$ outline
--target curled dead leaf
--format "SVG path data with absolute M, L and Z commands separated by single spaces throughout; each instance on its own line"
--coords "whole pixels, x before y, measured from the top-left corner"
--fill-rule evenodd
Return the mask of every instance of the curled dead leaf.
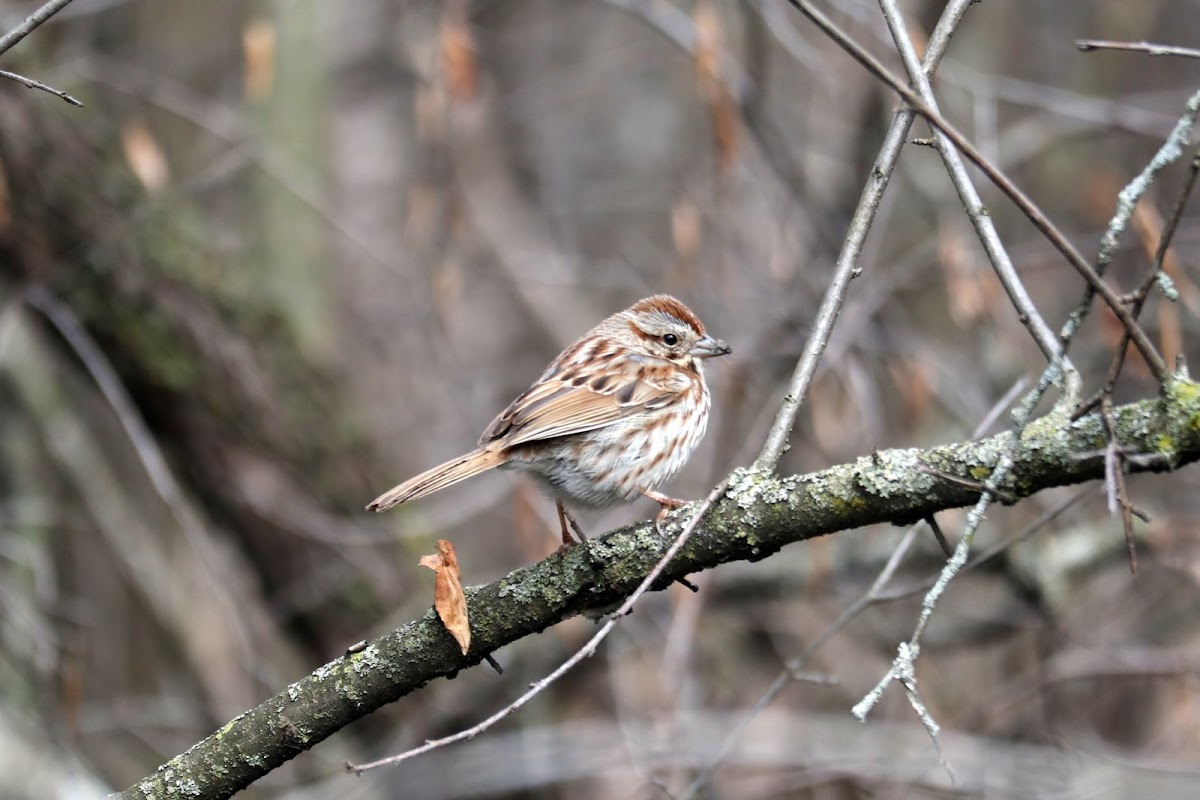
M 424 556 L 420 559 L 419 564 L 435 571 L 436 575 L 435 582 L 434 607 L 443 624 L 458 643 L 464 656 L 468 651 L 470 643 L 470 632 L 466 599 L 461 583 L 459 566 L 453 544 L 447 540 L 437 540 L 437 553 Z
M 681 200 L 675 204 L 671 211 L 671 234 L 677 255 L 684 261 L 691 262 L 697 258 L 703 242 L 703 222 L 701 212 L 697 204 L 689 200 Z
M 724 47 L 721 21 L 716 8 L 709 2 L 701 2 L 694 9 L 692 19 L 695 35 L 694 63 L 697 76 L 703 90 L 710 90 L 712 86 L 720 81 L 721 60 Z
M 694 64 L 700 91 L 709 108 L 711 126 L 717 163 L 722 170 L 728 169 L 737 155 L 739 141 L 738 109 L 722 77 L 722 63 L 725 57 L 724 33 L 720 15 L 716 7 L 710 2 L 699 3 L 692 14 L 696 42 L 694 56 Z
M 478 77 L 477 53 L 474 38 L 470 28 L 467 5 L 461 0 L 448 4 L 440 26 L 439 37 L 442 70 L 447 91 L 453 100 L 463 102 L 473 99 L 477 91 Z
M 243 73 L 243 86 L 246 97 L 258 101 L 271 93 L 274 84 L 276 55 L 276 31 L 273 23 L 264 19 L 250 21 L 242 30 L 242 44 L 244 68 Z
M 131 120 L 122 125 L 121 138 L 126 162 L 135 176 L 147 190 L 154 191 L 162 188 L 169 178 L 169 170 L 166 157 L 157 140 L 146 124 L 138 120 Z

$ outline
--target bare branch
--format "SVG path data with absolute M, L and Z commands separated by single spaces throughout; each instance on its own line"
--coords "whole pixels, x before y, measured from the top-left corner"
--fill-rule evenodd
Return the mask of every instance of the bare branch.
M 1013 414 L 1015 442 L 1021 439 L 1035 407 L 1051 384 L 1058 380 L 1068 346 L 1082 324 L 1095 294 L 1100 294 L 1139 349 L 1163 390 L 1168 386 L 1166 366 L 1124 303 L 1100 277 L 1115 251 L 1116 236 L 1122 230 L 1138 198 L 1159 170 L 1179 155 L 1200 110 L 1200 92 L 1187 102 L 1188 109 L 1151 163 L 1120 195 L 1118 209 L 1101 244 L 1095 271 L 1034 203 L 973 147 L 965 138 L 848 36 L 804 0 L 788 0 L 872 73 L 885 81 L 976 164 L 1001 188 L 1051 241 L 1087 282 L 1083 301 L 1060 331 L 1061 350 L 1055 355 L 1033 391 Z M 978 527 L 995 496 L 995 486 L 1007 478 L 1014 466 L 1012 448 L 1000 456 L 984 486 L 986 490 L 968 516 L 966 527 L 953 556 L 949 559 L 937 581 L 926 594 L 914 633 L 878 686 L 853 708 L 856 715 L 864 719 L 891 681 L 907 673 L 906 658 L 917 657 L 920 640 L 941 595 L 966 562 Z
M 1046 324 L 1020 278 L 996 230 L 994 223 L 976 189 L 958 152 L 945 134 L 935 128 L 934 132 L 937 148 L 961 201 L 1000 282 L 1016 311 L 1018 319 L 1026 328 L 1047 360 L 1052 360 L 1060 349 L 1060 344 L 1051 328 Z M 931 109 L 939 111 L 929 79 L 923 70 L 901 14 L 893 0 L 880 0 L 881 9 L 911 82 Z M 1064 370 L 1073 375 L 1074 369 L 1064 360 Z
M 796 656 L 788 661 L 773 683 L 751 708 L 739 717 L 737 724 L 724 738 L 717 752 L 681 794 L 677 800 L 689 800 L 712 779 L 713 774 L 725 762 L 752 721 L 763 712 L 781 691 L 795 680 L 795 676 L 815 651 L 853 620 L 864 610 L 877 601 L 914 542 L 920 526 L 914 524 L 909 528 L 868 590 L 849 606 L 824 630 L 817 636 Z
M 28 305 L 43 315 L 70 346 L 93 379 L 120 422 L 136 452 L 151 483 L 160 497 L 179 517 L 183 513 L 178 509 L 182 499 L 181 489 L 171 473 L 165 457 L 117 373 L 101 348 L 89 334 L 71 308 L 53 295 L 44 286 L 36 285 L 25 290 L 24 298 Z
M 1167 222 L 1161 233 L 1153 260 L 1142 283 L 1134 293 L 1130 306 L 1131 314 L 1137 319 L 1154 285 L 1161 281 L 1170 281 L 1162 270 L 1168 251 L 1183 212 L 1200 172 L 1200 150 L 1193 155 L 1186 178 L 1185 179 Z M 1111 396 L 1124 365 L 1130 338 L 1125 333 L 1117 347 L 1103 387 L 1073 413 L 1072 418 L 1076 419 L 1096 408 L 1105 396 Z M 1165 292 L 1170 288 L 1164 285 Z
M 849 606 L 796 656 L 789 660 L 772 684 L 749 711 L 742 715 L 737 726 L 724 738 L 717 752 L 688 786 L 677 800 L 688 800 L 712 779 L 713 774 L 724 762 L 750 724 L 794 678 L 814 652 L 866 609 L 876 603 L 892 600 L 895 596 L 884 592 L 915 540 L 920 524 L 913 524 L 909 528 L 868 590 Z M 997 415 L 1009 406 L 1026 386 L 1027 382 L 1023 379 L 1016 382 L 994 406 L 974 430 L 972 437 L 981 436 L 990 428 Z M 1049 522 L 1078 499 L 1081 494 L 1052 515 L 1044 515 L 1040 521 L 1023 532 L 1022 537 L 1030 535 Z M 925 521 L 936 526 L 934 514 L 926 515 Z M 977 558 L 973 563 L 981 563 L 987 558 Z M 948 547 L 942 536 L 944 550 Z
M 70 307 L 49 292 L 43 285 L 28 287 L 24 294 L 25 302 L 40 313 L 60 334 L 82 363 L 119 421 L 154 489 L 168 509 L 195 553 L 201 572 L 210 586 L 213 597 L 224 606 L 237 643 L 239 654 L 247 665 L 252 661 L 254 648 L 226 579 L 213 561 L 211 537 L 172 472 L 164 454 L 113 365 Z
M 119 796 L 131 800 L 188 786 L 191 797 L 225 798 L 357 719 L 433 680 L 471 667 L 502 646 L 583 612 L 612 608 L 634 591 L 661 559 L 669 544 L 648 522 L 609 533 L 493 582 L 467 590 L 474 647 L 465 657 L 432 612 L 377 639 L 361 651 L 334 660 L 228 724 Z M 665 567 L 652 588 L 662 588 L 681 577 L 736 560 L 761 560 L 791 542 L 883 521 L 918 520 L 938 511 L 971 503 L 976 492 L 928 476 L 922 466 L 967 476 L 1006 457 L 1022 478 L 996 487 L 1021 497 L 1048 487 L 1102 478 L 1104 465 L 1095 459 L 1073 459 L 1071 454 L 1091 450 L 1105 428 L 1097 415 L 1090 415 L 1072 425 L 1055 425 L 1053 416 L 1018 439 L 1010 433 L 924 450 L 885 451 L 811 475 L 778 478 L 752 470 L 739 470 L 686 544 Z M 1177 377 L 1162 397 L 1114 408 L 1114 421 L 1125 446 L 1164 457 L 1146 467 L 1130 462 L 1131 471 L 1164 470 L 1200 459 L 1200 428 L 1190 423 L 1200 417 L 1200 387 Z
M 1106 396 L 1101 403 L 1101 416 L 1104 423 L 1108 443 L 1105 449 L 1105 486 L 1108 493 L 1110 514 L 1120 513 L 1126 543 L 1129 567 L 1132 574 L 1137 574 L 1138 565 L 1132 519 L 1134 515 L 1132 502 L 1129 500 L 1124 468 L 1125 464 L 1124 457 L 1112 419 L 1112 406 L 1111 397 Z
M 940 727 L 926 706 L 918 690 L 915 667 L 915 660 L 918 654 L 917 648 L 913 647 L 910 652 L 907 643 L 899 644 L 899 654 L 894 663 L 895 676 L 905 688 L 907 699 L 923 725 L 933 745 L 939 763 L 947 774 L 953 788 L 958 789 L 960 782 L 956 773 L 947 758 L 942 747 L 940 737 Z
M 69 4 L 73 0 L 50 0 L 28 17 L 19 25 L 0 38 L 0 55 L 11 48 L 48 19 Z
M 693 514 L 679 535 L 634 591 L 587 642 L 554 671 L 532 685 L 529 690 L 507 706 L 476 725 L 452 735 L 428 741 L 423 745 L 396 755 L 365 764 L 355 765 L 347 763 L 347 770 L 357 774 L 384 766 L 392 766 L 440 747 L 474 738 L 526 704 L 583 660 L 591 656 L 620 620 L 631 611 L 634 604 L 648 591 L 693 533 L 703 516 L 727 487 L 728 481 L 724 481 L 711 491 L 699 508 Z
M 798 412 L 828 344 L 831 333 L 847 294 L 850 282 L 862 272 L 858 262 L 868 234 L 914 118 L 914 110 L 902 107 L 896 111 L 853 216 L 836 263 L 834 273 L 814 321 L 812 333 L 798 362 L 755 468 L 764 471 L 773 470 L 786 447 Z M 951 35 L 973 0 L 953 0 L 947 6 L 929 42 L 923 65 L 925 71 L 931 74 L 944 54 Z
M 788 0 L 791 4 L 812 21 L 867 70 L 886 83 L 941 132 L 1005 194 L 1009 197 L 1087 283 L 1089 291 L 1099 295 L 1125 327 L 1160 386 L 1167 384 L 1169 374 L 1165 364 L 1145 333 L 1131 316 L 1122 301 L 1036 204 L 968 141 L 965 136 L 933 109 L 915 92 L 806 0 Z
M 1033 535 L 1055 520 L 1063 513 L 1094 493 L 1103 484 L 1093 484 L 1050 509 L 1020 531 L 1006 538 L 984 551 L 975 555 L 963 569 L 969 570 L 983 564 Z M 936 581 L 936 575 L 929 580 L 920 582 L 885 593 L 880 592 L 875 595 L 874 602 L 882 603 L 898 601 L 928 591 Z
M 1126 41 L 1079 39 L 1074 42 L 1080 51 L 1087 52 L 1098 50 L 1114 50 L 1146 53 L 1153 56 L 1174 56 L 1190 58 L 1200 58 L 1200 50 L 1191 48 L 1158 44 L 1142 41 Z
M 29 88 L 43 91 L 59 97 L 65 101 L 77 107 L 83 107 L 84 104 L 66 92 L 59 90 L 42 83 L 19 74 L 4 70 L 0 70 L 0 77 L 6 78 L 22 84 Z

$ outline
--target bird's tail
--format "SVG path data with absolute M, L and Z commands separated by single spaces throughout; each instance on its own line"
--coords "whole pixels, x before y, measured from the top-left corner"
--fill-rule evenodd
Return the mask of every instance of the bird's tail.
M 367 510 L 382 511 L 402 503 L 428 495 L 468 478 L 503 464 L 507 459 L 502 453 L 492 450 L 477 449 L 469 453 L 444 463 L 418 475 L 394 487 L 377 498 L 367 506 Z

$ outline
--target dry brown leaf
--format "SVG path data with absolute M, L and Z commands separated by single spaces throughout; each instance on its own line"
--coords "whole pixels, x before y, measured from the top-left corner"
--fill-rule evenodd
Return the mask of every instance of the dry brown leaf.
M 692 20 L 695 31 L 695 50 L 694 55 L 695 67 L 701 87 L 706 87 L 719 80 L 722 51 L 722 31 L 718 13 L 710 2 L 701 2 L 694 8 Z
M 924 60 L 926 50 L 928 43 L 928 35 L 918 16 L 913 14 L 903 14 L 904 21 L 909 33 L 913 47 L 919 59 Z
M 823 452 L 833 454 L 855 449 L 864 430 L 860 423 L 861 409 L 841 379 L 831 372 L 814 380 L 809 392 L 808 405 L 812 420 L 813 437 Z
M 464 655 L 468 652 L 470 641 L 470 632 L 466 599 L 461 583 L 459 566 L 453 544 L 447 540 L 437 540 L 437 553 L 421 557 L 419 564 L 436 571 L 434 602 L 434 607 L 443 624 L 459 644 Z
M 276 33 L 274 24 L 267 20 L 256 20 L 248 23 L 242 30 L 242 43 L 244 67 L 243 76 L 244 93 L 247 98 L 257 100 L 267 96 L 273 88 L 276 50 Z
M 669 268 L 668 278 L 671 286 L 682 288 L 692 288 L 696 279 L 696 267 L 703 240 L 703 224 L 700 210 L 695 203 L 685 199 L 676 203 L 671 212 L 671 234 L 677 256 Z
M 443 73 L 448 92 L 455 101 L 462 102 L 471 100 L 477 94 L 478 70 L 475 43 L 470 27 L 466 4 L 458 0 L 448 5 L 442 19 L 439 38 Z
M 1136 206 L 1131 220 L 1133 229 L 1139 237 L 1147 264 L 1151 263 L 1157 251 L 1165 220 L 1148 197 L 1143 197 Z M 1163 301 L 1158 307 L 1160 347 L 1168 364 L 1173 363 L 1183 346 L 1182 324 L 1179 315 L 1178 304 Z M 1115 204 L 1115 196 L 1121 187 L 1112 176 L 1092 179 L 1087 186 L 1087 206 L 1095 222 L 1106 224 Z M 1163 269 L 1174 282 L 1183 306 L 1193 314 L 1200 314 L 1200 290 L 1180 266 L 1174 247 L 1170 247 L 1164 255 Z M 1102 319 L 1102 331 L 1112 340 L 1109 345 L 1115 345 L 1124 331 L 1111 313 L 1109 319 Z
M 1149 199 L 1144 196 L 1135 208 L 1132 220 L 1133 227 L 1140 239 L 1147 263 L 1153 263 L 1162 237 L 1165 221 Z M 1164 360 L 1169 364 L 1173 364 L 1184 345 L 1178 303 L 1163 302 L 1158 305 L 1158 323 L 1160 346 Z M 1174 247 L 1168 247 L 1163 259 L 1163 269 L 1173 280 L 1184 304 L 1195 313 L 1196 287 L 1180 270 Z
M 1131 221 L 1133 229 L 1138 235 L 1147 260 L 1152 260 L 1156 252 L 1163 225 L 1163 220 L 1161 215 L 1148 198 L 1144 197 L 1136 204 Z
M 929 409 L 933 398 L 932 367 L 928 362 L 901 357 L 891 360 L 888 364 L 888 370 L 897 389 L 903 405 L 905 426 L 910 430 L 921 424 Z
M 739 145 L 739 133 L 737 109 L 729 92 L 722 86 L 713 105 L 713 132 L 719 166 L 723 169 L 728 169 L 732 164 L 737 153 Z
M 155 137 L 143 122 L 135 120 L 126 123 L 122 128 L 121 138 L 125 157 L 130 169 L 147 190 L 153 191 L 161 188 L 169 179 L 169 170 L 165 156 Z
M 702 243 L 702 216 L 700 210 L 695 203 L 688 200 L 681 200 L 674 205 L 671 212 L 671 230 L 673 243 L 677 253 L 683 260 L 692 261 L 698 256 Z
M 719 15 L 714 5 L 708 2 L 702 2 L 697 5 L 693 13 L 693 23 L 695 30 L 695 46 L 694 61 L 700 92 L 709 106 L 714 144 L 716 150 L 718 166 L 723 170 L 731 166 L 738 149 L 738 111 L 735 103 L 723 81 L 721 67 L 725 52 L 723 29 Z
M 1086 175 L 1083 182 L 1083 189 L 1080 195 L 1082 202 L 1082 208 L 1089 221 L 1096 225 L 1107 225 L 1116 207 L 1116 197 L 1122 186 L 1115 174 L 1101 165 L 1096 165 L 1096 169 Z
M 959 328 L 973 328 L 988 312 L 995 313 L 1001 300 L 1001 288 L 993 272 L 980 268 L 972 256 L 972 252 L 962 231 L 956 226 L 943 226 L 938 237 L 938 263 L 942 268 L 951 319 Z

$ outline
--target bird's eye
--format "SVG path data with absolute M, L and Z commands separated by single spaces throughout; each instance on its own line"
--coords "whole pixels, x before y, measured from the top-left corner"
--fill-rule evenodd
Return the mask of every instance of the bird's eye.
M 672 333 L 668 333 L 662 336 L 662 341 L 668 346 L 675 346 L 678 342 L 678 337 Z

